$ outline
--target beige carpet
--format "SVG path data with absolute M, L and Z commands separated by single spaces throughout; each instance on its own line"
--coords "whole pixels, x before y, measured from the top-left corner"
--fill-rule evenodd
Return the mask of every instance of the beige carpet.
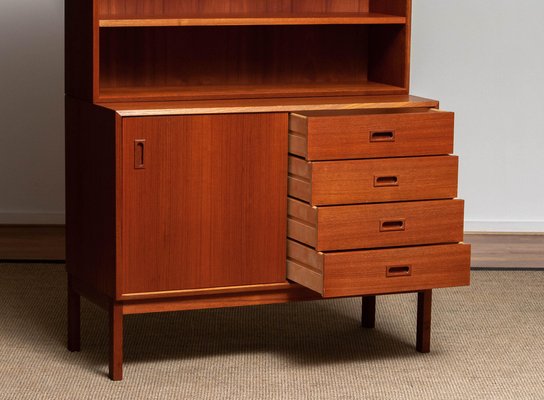
M 0 270 L 0 399 L 349 399 L 544 399 L 544 272 L 473 272 L 473 287 L 435 291 L 432 351 L 428 356 L 414 352 L 415 328 L 415 295 L 379 297 L 377 327 L 373 332 L 359 328 L 360 298 L 233 309 L 211 310 L 129 317 L 126 322 L 125 381 L 116 383 L 107 380 L 107 319 L 105 313 L 86 302 L 82 306 L 82 353 L 69 353 L 65 348 L 65 276 L 61 265 L 16 265 L 2 264 Z

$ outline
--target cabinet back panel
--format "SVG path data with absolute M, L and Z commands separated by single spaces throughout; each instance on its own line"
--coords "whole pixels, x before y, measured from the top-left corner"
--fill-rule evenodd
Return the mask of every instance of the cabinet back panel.
M 100 68 L 101 88 L 208 86 L 231 85 L 272 85 L 326 83 L 354 83 L 367 81 L 367 27 L 361 26 L 256 26 L 250 27 L 183 27 L 102 29 L 100 43 Z
M 369 0 L 99 0 L 99 18 L 111 17 L 120 18 L 172 18 L 198 15 L 203 16 L 229 13 L 254 15 L 260 13 L 316 13 L 339 12 L 369 12 Z
M 405 16 L 410 16 L 411 4 L 411 0 L 370 0 L 369 9 L 370 12 L 382 13 L 387 14 Z
M 123 125 L 122 222 L 122 294 L 285 282 L 287 190 L 287 114 L 234 114 L 232 115 L 126 118 Z

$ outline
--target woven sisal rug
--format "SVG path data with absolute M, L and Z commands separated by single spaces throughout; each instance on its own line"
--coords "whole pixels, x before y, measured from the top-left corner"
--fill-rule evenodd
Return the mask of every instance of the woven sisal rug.
M 504 272 L 474 271 L 472 287 L 434 291 L 432 354 L 422 355 L 415 352 L 415 295 L 378 297 L 377 328 L 371 332 L 360 328 L 360 298 L 279 305 L 134 316 L 126 318 L 125 380 L 116 384 L 107 379 L 107 315 L 84 300 L 82 307 L 82 352 L 71 354 L 65 348 L 65 273 L 62 265 L 26 264 L 0 264 L 0 399 L 361 399 L 544 399 L 544 272 Z

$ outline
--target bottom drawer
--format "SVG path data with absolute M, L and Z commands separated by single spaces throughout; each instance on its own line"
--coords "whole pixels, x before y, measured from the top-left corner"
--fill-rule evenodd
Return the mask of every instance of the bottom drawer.
M 323 298 L 408 292 L 439 288 L 470 285 L 470 245 L 460 244 L 409 247 L 388 249 L 323 253 L 294 241 L 288 240 L 287 275 L 289 279 L 321 294 Z

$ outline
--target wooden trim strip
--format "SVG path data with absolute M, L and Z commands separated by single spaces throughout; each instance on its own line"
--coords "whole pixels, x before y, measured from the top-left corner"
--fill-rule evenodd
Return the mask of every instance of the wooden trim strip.
M 317 292 L 318 293 L 323 294 L 323 275 L 307 266 L 299 263 L 294 260 L 287 260 L 287 276 L 294 281 L 298 282 L 304 286 Z
M 288 176 L 288 192 L 289 196 L 293 196 L 293 197 L 307 201 L 311 201 L 312 188 L 311 187 L 311 182 L 304 180 L 298 178 L 293 176 Z
M 151 299 L 175 297 L 181 297 L 207 295 L 212 295 L 234 293 L 240 293 L 260 291 L 271 291 L 290 288 L 291 284 L 288 282 L 280 282 L 282 283 L 263 284 L 236 286 L 210 288 L 194 289 L 178 290 L 154 292 L 136 293 L 126 293 L 121 295 L 117 300 L 130 300 Z
M 295 301 L 317 300 L 322 298 L 318 294 L 297 284 L 288 284 L 282 289 L 263 291 L 257 291 L 241 293 L 226 293 L 214 295 L 195 296 L 172 298 L 138 300 L 131 302 L 125 302 L 123 305 L 123 314 L 138 314 L 155 312 L 168 312 L 188 310 L 232 307 L 284 303 Z
M 387 96 L 356 96 L 334 97 L 316 97 L 268 99 L 209 100 L 187 101 L 145 102 L 131 102 L 101 103 L 97 105 L 116 111 L 120 116 L 127 117 L 173 115 L 219 114 L 236 113 L 294 112 L 299 111 L 341 110 L 375 109 L 392 108 L 432 108 L 438 105 L 437 101 L 414 96 L 400 95 L 389 95 Z
M 306 135 L 298 133 L 299 132 L 290 131 L 288 135 L 288 144 L 289 152 L 298 156 L 306 158 L 307 157 L 308 139 Z
M 357 25 L 380 24 L 406 24 L 407 17 L 375 13 L 347 13 L 334 15 L 336 14 L 321 16 L 317 15 L 311 16 L 287 16 L 289 15 L 274 17 L 242 16 L 238 17 L 205 17 L 183 18 L 156 18 L 134 19 L 99 19 L 99 25 L 101 28 L 144 27 L 165 27 L 188 26 L 240 26 L 275 25 L 323 25 L 344 24 Z
M 287 258 L 296 262 L 301 265 L 305 266 L 322 274 L 324 273 L 324 254 L 320 252 L 315 251 L 314 249 L 302 244 L 289 239 L 288 238 L 287 245 Z
M 296 132 L 300 135 L 307 136 L 308 132 L 308 120 L 307 116 L 295 113 L 290 114 L 289 123 L 289 130 L 295 132 Z

